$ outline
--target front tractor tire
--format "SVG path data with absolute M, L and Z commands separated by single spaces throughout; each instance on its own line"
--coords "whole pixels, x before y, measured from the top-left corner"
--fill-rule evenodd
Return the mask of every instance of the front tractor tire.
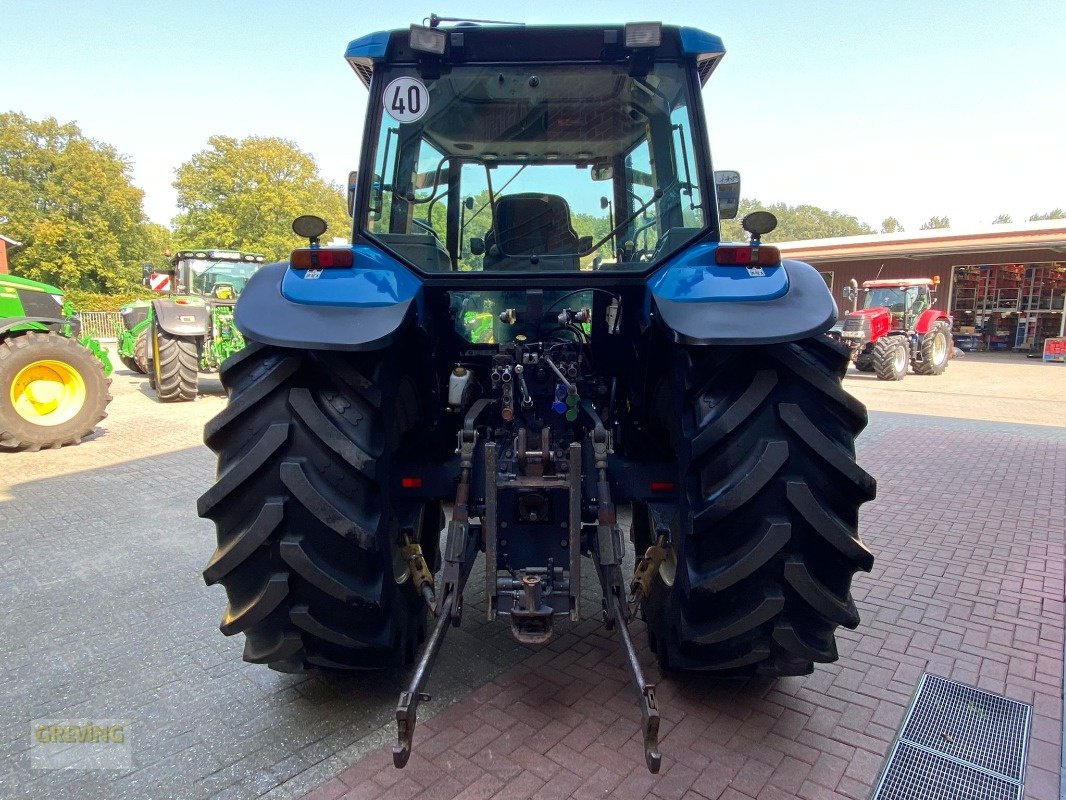
M 945 371 L 954 345 L 949 326 L 945 321 L 937 321 L 928 333 L 923 336 L 920 344 L 922 359 L 913 361 L 912 366 L 916 374 L 925 375 L 940 375 Z
M 0 340 L 0 445 L 8 449 L 33 451 L 77 443 L 93 432 L 97 424 L 107 416 L 106 408 L 111 399 L 109 392 L 110 379 L 105 376 L 103 364 L 87 349 L 74 340 L 55 333 L 31 332 Z
M 871 353 L 871 359 L 874 371 L 879 380 L 890 381 L 898 381 L 903 380 L 907 373 L 908 366 L 910 361 L 907 343 L 903 336 L 884 336 L 875 343 Z
M 654 401 L 660 428 L 669 432 L 681 467 L 681 495 L 668 569 L 659 569 L 643 607 L 652 645 L 663 669 L 775 676 L 808 674 L 816 663 L 837 659 L 835 631 L 840 624 L 854 629 L 860 620 L 849 590 L 855 570 L 870 571 L 874 559 L 857 534 L 858 506 L 875 496 L 875 482 L 854 460 L 854 437 L 867 425 L 866 409 L 840 386 L 850 358 L 847 349 L 824 336 L 771 346 L 690 348 L 677 353 L 674 372 L 661 382 Z M 651 537 L 645 511 L 638 505 L 634 511 L 634 540 L 639 548 Z
M 436 562 L 442 520 L 440 503 L 398 500 L 390 495 L 390 458 L 421 434 L 422 403 L 412 381 L 394 370 L 401 359 L 369 354 L 294 351 L 252 343 L 224 363 L 220 377 L 229 395 L 228 407 L 205 426 L 205 443 L 218 454 L 218 481 L 199 499 L 198 513 L 216 523 L 218 546 L 203 572 L 207 584 L 222 583 L 229 600 L 219 629 L 226 635 L 245 634 L 244 660 L 289 673 L 314 668 L 345 670 L 398 668 L 412 662 L 426 631 L 426 606 L 413 585 L 400 552 L 404 535 L 420 543 L 428 565 Z
M 164 403 L 194 401 L 197 397 L 199 362 L 197 338 L 177 336 L 169 333 L 153 323 L 152 330 L 152 386 L 159 401 Z

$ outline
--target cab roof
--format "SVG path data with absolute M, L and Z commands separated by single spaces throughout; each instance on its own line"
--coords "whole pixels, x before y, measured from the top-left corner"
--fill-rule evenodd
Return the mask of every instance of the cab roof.
M 441 27 L 448 35 L 447 47 L 440 60 L 444 65 L 520 62 L 587 62 L 616 63 L 628 61 L 636 51 L 624 45 L 625 25 L 571 26 L 480 25 L 465 23 L 450 27 Z M 676 61 L 693 58 L 703 85 L 726 52 L 720 37 L 694 28 L 663 25 L 661 29 L 661 43 L 656 47 L 640 49 L 654 60 Z M 410 29 L 372 33 L 351 41 L 344 56 L 362 82 L 369 87 L 376 64 L 418 64 L 423 56 L 410 48 Z
M 934 286 L 934 280 L 927 278 L 904 278 L 902 279 L 888 279 L 872 280 L 863 282 L 862 288 L 866 289 L 873 288 L 896 288 L 901 287 Z

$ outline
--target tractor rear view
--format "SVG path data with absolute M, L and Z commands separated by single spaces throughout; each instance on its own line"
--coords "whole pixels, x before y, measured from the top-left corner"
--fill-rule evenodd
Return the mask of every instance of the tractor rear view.
M 917 375 L 940 375 L 945 371 L 953 350 L 950 316 L 944 311 L 932 307 L 935 302 L 932 294 L 939 284 L 939 277 L 932 278 L 872 280 L 862 283 L 862 308 L 848 312 L 839 335 L 851 351 L 856 368 L 865 372 L 874 372 L 880 380 L 903 380 L 910 366 Z
M 354 225 L 352 245 L 320 247 L 326 223 L 308 215 L 293 224 L 309 245 L 254 274 L 236 306 L 236 322 L 249 344 L 221 369 L 229 405 L 205 428 L 205 441 L 218 455 L 217 482 L 199 499 L 199 514 L 216 522 L 218 546 L 204 570 L 205 581 L 225 587 L 224 635 L 245 634 L 244 659 L 282 671 L 416 668 L 397 706 L 396 766 L 408 763 L 418 707 L 445 635 L 463 619 L 463 590 L 477 559 L 485 578 L 487 617 L 507 625 L 518 642 L 543 647 L 562 628 L 593 611 L 613 630 L 636 691 L 647 765 L 657 772 L 659 709 L 634 647 L 631 625 L 640 618 L 663 671 L 694 670 L 713 675 L 801 675 L 837 658 L 835 629 L 860 623 L 849 589 L 854 572 L 874 563 L 857 532 L 859 505 L 875 496 L 875 481 L 855 463 L 854 439 L 867 423 L 866 410 L 841 387 L 850 352 L 824 334 L 836 321 L 836 306 L 819 272 L 760 242 L 777 222 L 763 211 L 745 217 L 748 243 L 721 243 L 719 218 L 734 214 L 739 175 L 712 171 L 700 89 L 725 53 L 717 35 L 655 23 L 569 27 L 438 25 L 365 36 L 349 44 L 346 60 L 371 93 L 360 170 L 349 191 Z M 591 560 L 602 599 L 595 609 L 582 608 L 582 560 Z M 620 504 L 633 513 L 628 542 L 617 520 Z M 624 574 L 626 552 L 635 555 L 636 569 Z
M 111 399 L 109 392 L 111 365 L 106 352 L 95 339 L 81 335 L 80 321 L 69 313 L 60 288 L 10 275 L 0 275 L 0 447 L 13 450 L 37 450 L 79 443 L 106 415 L 106 408 Z
M 159 402 L 195 401 L 198 391 L 199 372 L 217 372 L 224 360 L 244 347 L 244 339 L 234 324 L 233 315 L 237 299 L 254 272 L 262 266 L 265 257 L 259 254 L 225 250 L 179 251 L 174 257 L 172 271 L 162 285 L 175 293 L 168 298 L 152 301 L 146 313 L 135 306 L 124 312 L 128 334 L 125 342 L 139 342 L 142 335 L 146 372 Z

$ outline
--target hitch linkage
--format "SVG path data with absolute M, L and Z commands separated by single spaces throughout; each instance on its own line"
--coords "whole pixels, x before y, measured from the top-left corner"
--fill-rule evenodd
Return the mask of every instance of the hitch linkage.
M 394 767 L 403 768 L 410 758 L 419 702 L 430 701 L 431 696 L 423 691 L 430 671 L 442 645 L 449 625 L 459 626 L 461 620 L 463 591 L 480 544 L 480 528 L 469 524 L 469 497 L 474 448 L 477 436 L 472 423 L 487 404 L 480 400 L 471 411 L 459 436 L 459 448 L 461 472 L 452 519 L 448 525 L 442 579 L 442 592 L 435 611 L 438 615 L 434 629 L 418 663 L 409 686 L 400 696 L 396 711 L 397 729 L 397 743 L 393 748 Z
M 642 671 L 628 626 L 629 615 L 625 598 L 625 583 L 621 569 L 624 551 L 606 472 L 609 449 L 606 431 L 595 416 L 597 424 L 592 434 L 595 464 L 599 474 L 597 493 L 597 529 L 592 554 L 604 593 L 605 623 L 609 629 L 617 627 L 621 644 L 633 683 L 637 691 L 642 718 L 642 727 L 646 765 L 650 772 L 658 774 L 661 764 L 658 737 L 660 718 L 653 685 L 647 682 Z

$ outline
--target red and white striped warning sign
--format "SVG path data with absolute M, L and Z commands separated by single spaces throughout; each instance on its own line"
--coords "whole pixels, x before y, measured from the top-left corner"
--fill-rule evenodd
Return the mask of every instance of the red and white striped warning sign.
M 149 284 L 151 289 L 156 292 L 165 292 L 170 291 L 170 277 L 169 273 L 153 273 L 150 275 Z

